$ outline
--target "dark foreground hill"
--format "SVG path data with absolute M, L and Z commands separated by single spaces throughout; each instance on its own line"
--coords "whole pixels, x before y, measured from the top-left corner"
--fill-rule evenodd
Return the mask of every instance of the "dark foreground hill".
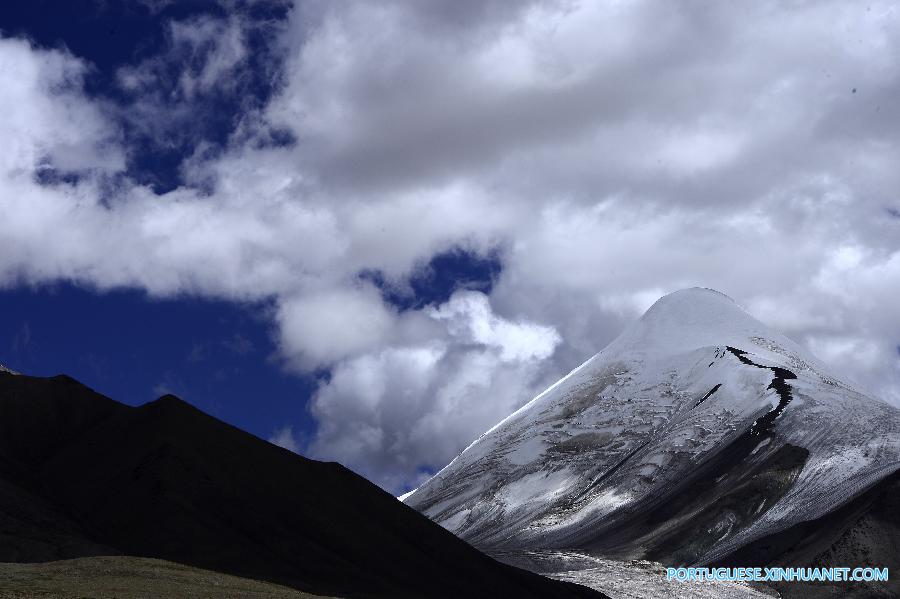
M 212 418 L 171 395 L 135 409 L 97 394 L 69 377 L 37 378 L 0 372 L 0 562 L 40 562 L 89 556 L 124 555 L 159 558 L 195 567 L 279 584 L 315 594 L 360 597 L 601 597 L 585 587 L 554 581 L 492 560 L 358 475 L 337 464 L 307 460 Z

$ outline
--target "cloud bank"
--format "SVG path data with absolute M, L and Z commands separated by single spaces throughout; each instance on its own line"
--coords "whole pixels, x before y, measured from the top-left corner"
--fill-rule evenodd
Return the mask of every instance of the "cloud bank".
M 458 3 L 397 1 L 384 3 L 298 3 L 270 41 L 281 65 L 269 75 L 275 93 L 263 107 L 248 101 L 226 144 L 214 152 L 202 144 L 180 164 L 184 184 L 162 195 L 124 172 L 133 141 L 114 125 L 121 114 L 146 126 L 146 136 L 161 144 L 204 106 L 208 94 L 239 94 L 251 47 L 240 15 L 170 23 L 169 54 L 121 70 L 122 100 L 89 95 L 82 84 L 90 65 L 64 50 L 42 50 L 21 39 L 0 39 L 0 132 L 8 149 L 0 157 L 0 284 L 8 286 L 65 280 L 99 289 L 137 287 L 159 296 L 198 294 L 237 300 L 270 300 L 280 355 L 288 369 L 330 371 L 308 406 L 320 428 L 302 448 L 287 428 L 277 432 L 281 444 L 316 457 L 341 461 L 391 490 L 400 491 L 446 463 L 475 437 L 600 348 L 660 295 L 692 284 L 717 288 L 808 347 L 862 387 L 900 404 L 900 312 L 893 308 L 900 285 L 900 49 L 900 13 L 890 2 L 812 2 L 711 5 L 688 2 L 579 3 L 570 1 Z M 489 293 L 461 290 L 441 304 L 402 310 L 360 273 L 377 272 L 400 288 L 437 253 L 454 249 L 501 257 L 502 271 Z M 159 96 L 159 77 L 167 77 L 173 93 Z

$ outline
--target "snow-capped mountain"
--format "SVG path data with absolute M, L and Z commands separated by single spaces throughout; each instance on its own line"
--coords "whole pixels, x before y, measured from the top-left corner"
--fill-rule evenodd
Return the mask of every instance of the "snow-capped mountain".
M 663 297 L 609 346 L 481 436 L 432 479 L 401 499 L 463 538 L 491 551 L 569 549 L 622 559 L 647 559 L 669 564 L 705 564 L 717 562 L 753 542 L 828 515 L 894 473 L 900 465 L 900 409 L 857 391 L 796 343 L 753 318 L 726 295 L 707 289 L 688 289 Z

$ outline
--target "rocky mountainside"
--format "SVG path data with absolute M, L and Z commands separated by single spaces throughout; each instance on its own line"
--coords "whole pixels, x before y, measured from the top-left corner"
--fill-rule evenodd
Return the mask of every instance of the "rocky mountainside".
M 68 377 L 36 378 L 0 372 L 0 562 L 44 562 L 71 558 L 120 555 L 159 558 L 201 569 L 275 583 L 319 595 L 350 597 L 602 597 L 586 587 L 552 580 L 494 561 L 343 466 L 305 459 L 210 417 L 171 395 L 134 409 L 96 393 Z M 141 572 L 122 572 L 130 561 L 117 561 L 116 578 L 142 577 Z M 84 562 L 92 571 L 91 588 L 101 588 L 111 581 L 97 580 L 95 562 Z M 33 570 L 40 576 L 69 568 L 63 566 Z M 7 571 L 14 584 L 27 569 Z M 25 597 L 7 586 L 1 590 Z
M 476 546 L 495 552 L 565 549 L 624 560 L 647 559 L 665 564 L 708 564 L 763 565 L 788 560 L 787 566 L 812 564 L 837 551 L 842 564 L 900 566 L 897 545 L 900 517 L 888 507 L 897 495 L 897 471 L 900 466 L 900 409 L 855 390 L 799 345 L 754 319 L 728 297 L 708 289 L 689 289 L 663 297 L 615 341 L 536 398 L 482 435 L 438 474 L 402 500 Z M 880 537 L 859 523 L 868 518 L 883 528 Z

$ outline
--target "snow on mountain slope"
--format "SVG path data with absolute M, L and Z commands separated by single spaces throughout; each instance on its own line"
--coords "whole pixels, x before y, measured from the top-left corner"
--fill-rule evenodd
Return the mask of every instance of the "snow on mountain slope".
M 663 297 L 609 346 L 476 440 L 444 469 L 402 500 L 468 541 L 488 550 L 576 549 L 623 559 L 648 559 L 664 563 L 709 563 L 752 541 L 830 512 L 900 467 L 900 410 L 859 392 L 829 373 L 829 369 L 797 344 L 751 317 L 727 296 L 708 289 L 688 289 Z

